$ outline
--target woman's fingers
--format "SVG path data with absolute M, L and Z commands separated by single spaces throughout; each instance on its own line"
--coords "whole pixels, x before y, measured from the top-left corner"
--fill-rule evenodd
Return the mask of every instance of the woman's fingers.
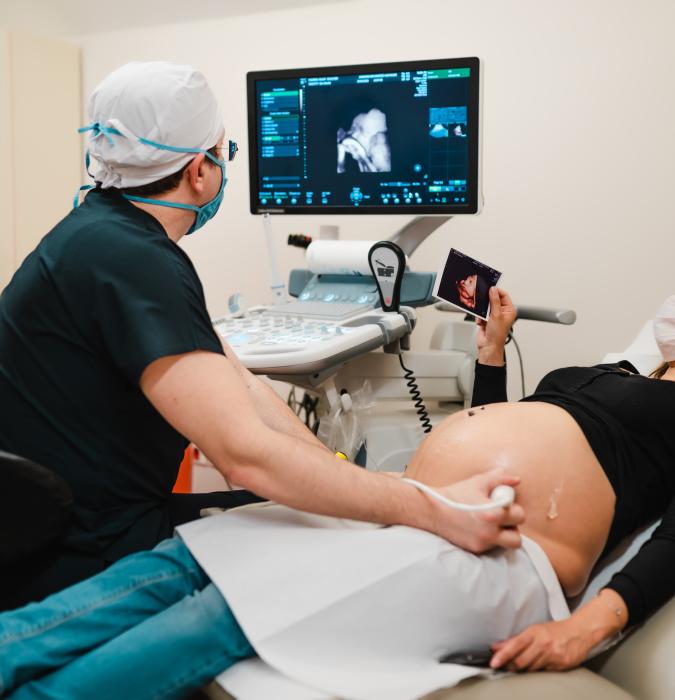
M 497 319 L 501 318 L 501 305 L 499 289 L 493 286 L 489 288 L 490 313 L 490 317 Z
M 534 666 L 538 663 L 545 664 L 543 649 L 533 639 L 529 645 L 509 662 L 507 666 L 508 670 L 517 671 L 534 670 Z
M 499 668 L 507 664 L 523 651 L 531 644 L 533 638 L 528 629 L 513 637 L 505 641 L 499 649 L 493 656 L 490 662 L 490 668 Z
M 530 671 L 537 671 L 541 670 L 547 666 L 549 660 L 547 656 L 542 652 L 531 664 L 529 668 Z

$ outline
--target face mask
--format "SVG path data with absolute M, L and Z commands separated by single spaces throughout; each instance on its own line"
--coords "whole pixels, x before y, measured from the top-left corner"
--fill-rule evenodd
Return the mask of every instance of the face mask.
M 147 203 L 175 208 L 187 209 L 196 212 L 196 218 L 186 235 L 190 235 L 199 229 L 208 221 L 215 216 L 223 199 L 225 186 L 227 182 L 227 178 L 225 174 L 225 162 L 216 158 L 206 150 L 198 150 L 220 167 L 221 173 L 221 184 L 218 192 L 215 197 L 204 205 L 200 206 L 141 197 L 125 194 L 123 195 L 127 200 Z
M 190 235 L 199 229 L 216 214 L 223 199 L 225 186 L 227 182 L 225 171 L 225 161 L 217 158 L 206 150 L 195 148 L 181 148 L 163 144 L 139 137 L 138 141 L 152 147 L 164 150 L 181 153 L 202 153 L 219 167 L 221 171 L 221 184 L 218 192 L 214 198 L 202 206 L 173 202 L 124 194 L 124 198 L 131 201 L 141 202 L 164 206 L 191 210 L 196 213 L 195 221 L 185 235 Z M 104 135 L 106 139 L 111 140 L 111 135 L 122 136 L 121 132 L 114 128 L 106 127 L 100 124 L 96 123 L 77 130 L 81 133 L 91 130 L 95 133 Z M 236 142 L 229 141 L 228 159 L 232 161 L 238 150 Z M 94 185 L 85 185 L 79 189 L 75 196 L 74 207 L 78 206 L 80 193 L 84 190 L 90 189 Z M 86 158 L 87 172 L 89 172 L 89 154 L 87 150 Z
M 660 308 L 654 318 L 653 323 L 653 329 L 655 338 L 660 351 L 665 361 L 670 362 L 675 361 L 675 295 L 671 295 Z

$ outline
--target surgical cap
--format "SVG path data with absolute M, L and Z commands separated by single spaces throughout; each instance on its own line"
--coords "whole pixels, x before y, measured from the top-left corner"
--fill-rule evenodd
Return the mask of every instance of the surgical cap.
M 190 153 L 161 149 L 137 141 L 142 138 L 170 147 L 208 149 L 216 145 L 222 137 L 224 131 L 222 118 L 214 95 L 202 73 L 189 66 L 157 61 L 128 63 L 109 74 L 94 91 L 89 101 L 88 110 L 91 123 L 119 131 L 121 135 L 112 135 L 108 132 L 97 130 L 90 131 L 87 144 L 90 154 L 95 159 L 94 178 L 105 188 L 115 187 L 120 188 L 140 186 L 156 181 L 177 171 L 196 156 Z

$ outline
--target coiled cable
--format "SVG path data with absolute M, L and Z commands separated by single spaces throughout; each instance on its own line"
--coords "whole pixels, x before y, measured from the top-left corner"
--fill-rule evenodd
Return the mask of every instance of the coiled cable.
M 406 367 L 403 361 L 402 354 L 399 354 L 399 361 L 404 373 L 404 377 L 407 385 L 420 422 L 422 425 L 424 434 L 429 433 L 433 427 L 418 386 L 413 371 Z

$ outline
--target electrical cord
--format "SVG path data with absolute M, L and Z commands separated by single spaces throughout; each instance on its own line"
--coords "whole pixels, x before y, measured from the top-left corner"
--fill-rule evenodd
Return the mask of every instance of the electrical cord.
M 287 404 L 301 421 L 304 413 L 304 423 L 309 429 L 313 430 L 318 420 L 317 409 L 319 398 L 313 398 L 305 391 L 301 401 L 297 400 L 295 391 L 295 387 L 291 387 L 287 400 Z
M 524 366 L 521 352 L 518 344 L 512 331 L 508 334 L 507 343 L 513 341 L 517 354 L 519 362 L 521 379 L 521 385 L 522 397 L 525 398 L 525 387 L 524 370 Z
M 406 367 L 401 353 L 398 354 L 399 361 L 404 373 L 404 377 L 407 385 L 420 422 L 421 423 L 425 434 L 430 432 L 433 427 L 418 386 L 413 371 Z

